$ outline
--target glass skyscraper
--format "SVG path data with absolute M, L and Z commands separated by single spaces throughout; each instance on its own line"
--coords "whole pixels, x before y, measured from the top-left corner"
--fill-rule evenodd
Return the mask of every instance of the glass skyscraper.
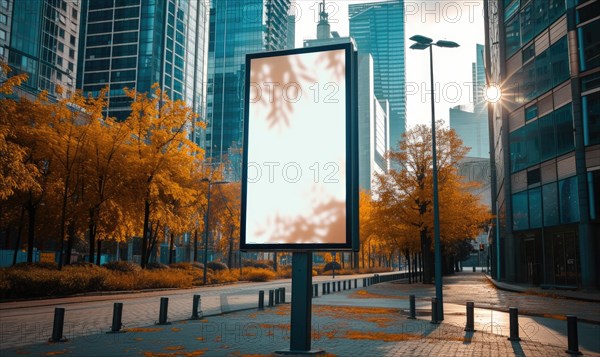
M 243 127 L 243 108 L 245 73 L 245 54 L 255 52 L 284 49 L 294 43 L 287 38 L 295 32 L 288 26 L 295 26 L 288 15 L 290 8 L 291 0 L 250 0 L 246 1 L 230 0 L 212 0 L 210 11 L 210 23 L 208 71 L 207 108 L 206 153 L 208 158 L 217 163 L 229 163 L 231 179 L 239 179 L 241 167 L 241 151 Z
M 486 60 L 491 82 L 502 86 L 502 99 L 489 107 L 492 171 L 493 213 L 497 216 L 492 243 L 492 274 L 498 280 L 592 289 L 600 287 L 600 138 L 600 5 L 597 1 L 581 0 L 491 0 L 485 2 L 486 38 Z
M 16 73 L 27 73 L 29 77 L 24 87 L 34 92 L 45 90 L 52 96 L 57 96 L 56 85 L 60 85 L 64 89 L 63 96 L 75 89 L 76 64 L 78 51 L 77 44 L 80 15 L 80 7 L 79 2 L 62 0 L 2 0 L 0 4 L 0 59 L 10 65 Z
M 374 68 L 374 89 L 376 98 L 388 100 L 389 106 L 390 148 L 397 149 L 403 134 L 406 130 L 405 65 L 404 30 L 404 0 L 399 0 L 372 3 L 354 4 L 349 5 L 350 29 L 350 36 L 355 39 L 360 54 L 369 53 L 373 56 Z
M 123 88 L 134 88 L 140 92 L 149 92 L 153 83 L 159 83 L 161 89 L 173 99 L 183 99 L 200 116 L 198 120 L 203 120 L 205 116 L 204 110 L 206 61 L 206 28 L 208 16 L 208 10 L 204 1 L 188 0 L 82 0 L 82 18 L 80 30 L 80 48 L 81 54 L 78 65 L 77 85 L 86 93 L 96 94 L 107 85 L 109 89 L 109 100 L 108 115 L 123 120 L 129 115 L 131 100 L 123 93 Z M 201 144 L 194 125 L 191 130 L 192 138 L 196 143 Z

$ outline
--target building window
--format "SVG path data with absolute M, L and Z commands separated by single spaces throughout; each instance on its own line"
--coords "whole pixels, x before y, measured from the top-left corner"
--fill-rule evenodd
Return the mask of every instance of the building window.
M 515 16 L 513 19 L 508 22 L 505 26 L 505 40 L 506 56 L 507 58 L 511 56 L 521 47 L 520 38 L 520 29 L 519 16 Z
M 557 183 L 553 182 L 548 184 L 547 184 L 542 187 L 543 211 L 543 218 L 544 226 L 548 226 L 557 225 L 559 221 Z
M 59 28 L 59 32 L 58 33 L 60 38 L 64 39 L 65 37 L 65 30 L 63 28 Z
M 574 148 L 574 136 L 573 119 L 571 107 L 571 103 L 553 111 L 556 134 L 556 145 L 557 155 L 561 155 L 573 150 Z
M 530 228 L 538 228 L 542 226 L 542 199 L 541 188 L 537 188 L 528 190 L 529 217 L 529 222 Z
M 4 30 L 0 30 L 0 40 L 6 40 L 6 32 Z
M 587 145 L 600 144 L 600 92 L 596 92 L 583 97 L 582 102 L 583 121 L 584 131 L 584 144 Z
M 512 195 L 512 199 L 513 211 L 513 230 L 523 230 L 529 228 L 529 221 L 528 214 L 529 210 L 528 205 L 528 191 L 524 191 Z
M 7 16 L 4 14 L 0 14 L 0 23 L 5 24 L 7 24 Z
M 526 168 L 527 164 L 527 154 L 526 141 L 527 137 L 526 135 L 525 126 L 516 130 L 510 134 L 510 148 L 511 168 L 511 172 L 516 172 Z
M 561 224 L 571 223 L 579 221 L 579 209 L 577 179 L 575 176 L 559 181 L 559 196 L 560 218 Z
M 581 70 L 584 71 L 594 68 L 600 65 L 600 19 L 578 28 L 580 48 L 580 60 Z
M 540 157 L 541 161 L 545 161 L 552 158 L 556 157 L 556 146 L 555 129 L 552 112 L 546 116 L 542 117 L 538 120 L 539 124 L 540 136 L 542 139 L 540 142 Z
M 538 111 L 537 105 L 533 105 L 525 109 L 525 120 L 528 121 L 533 119 L 537 117 Z
M 70 44 L 74 46 L 76 45 L 76 37 L 72 35 L 70 35 Z
M 73 20 L 77 20 L 78 16 L 78 12 L 77 9 L 73 8 L 72 11 L 72 18 Z
M 69 57 L 72 59 L 76 58 L 75 57 L 75 50 L 73 49 L 69 49 Z

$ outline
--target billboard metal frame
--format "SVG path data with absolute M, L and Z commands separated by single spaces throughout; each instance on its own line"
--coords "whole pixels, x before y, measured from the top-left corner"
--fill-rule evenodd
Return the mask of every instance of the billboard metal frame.
M 359 251 L 358 234 L 359 230 L 358 145 L 358 111 L 357 70 L 358 64 L 356 46 L 351 42 L 286 50 L 246 54 L 245 71 L 244 121 L 242 179 L 240 242 L 240 251 L 330 251 L 336 250 Z M 268 244 L 246 243 L 246 225 L 248 164 L 249 126 L 250 76 L 251 61 L 255 59 L 329 51 L 345 49 L 346 69 L 345 79 L 346 83 L 346 117 L 345 122 L 346 130 L 346 243 L 300 243 Z

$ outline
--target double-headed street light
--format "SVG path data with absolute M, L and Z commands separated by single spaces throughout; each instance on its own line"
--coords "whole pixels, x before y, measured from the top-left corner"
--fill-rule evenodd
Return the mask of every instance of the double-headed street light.
M 225 184 L 231 183 L 228 181 L 216 181 L 214 182 L 207 178 L 205 178 L 200 181 L 208 183 L 207 200 L 207 208 L 205 214 L 204 221 L 205 219 L 204 226 L 204 241 L 203 272 L 203 284 L 206 285 L 207 281 L 207 264 L 208 262 L 207 257 L 208 253 L 209 223 L 210 208 L 211 190 L 212 185 Z
M 420 35 L 414 35 L 409 39 L 416 42 L 410 46 L 411 49 L 422 50 L 429 48 L 430 60 L 431 96 L 432 144 L 433 178 L 433 202 L 434 224 L 435 277 L 435 282 L 437 306 L 437 316 L 440 321 L 444 319 L 443 306 L 442 281 L 441 252 L 439 217 L 438 188 L 438 172 L 437 163 L 436 140 L 435 115 L 434 76 L 433 78 L 433 61 L 432 46 L 451 48 L 455 48 L 460 46 L 456 42 L 441 40 L 435 42 L 430 38 Z

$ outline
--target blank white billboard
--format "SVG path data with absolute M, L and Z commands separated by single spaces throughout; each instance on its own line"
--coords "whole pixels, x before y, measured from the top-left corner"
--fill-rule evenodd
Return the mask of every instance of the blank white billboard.
M 242 249 L 291 249 L 337 247 L 350 248 L 348 197 L 353 194 L 347 177 L 350 173 L 348 160 L 352 161 L 350 153 L 351 96 L 349 84 L 351 52 L 349 44 L 310 49 L 253 55 L 247 57 L 247 77 L 242 213 Z

